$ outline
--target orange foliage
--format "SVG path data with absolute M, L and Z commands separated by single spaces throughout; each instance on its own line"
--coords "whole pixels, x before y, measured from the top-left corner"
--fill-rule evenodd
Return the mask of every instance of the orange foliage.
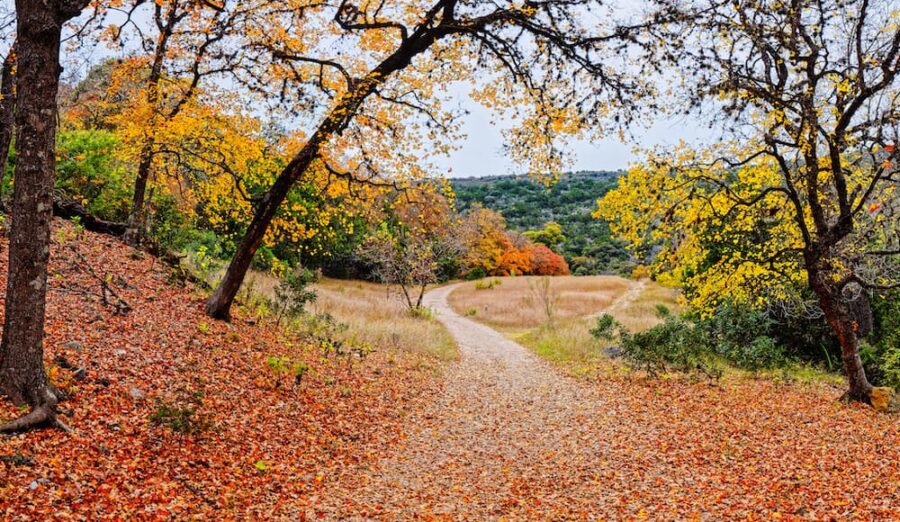
M 544 245 L 534 245 L 531 251 L 532 262 L 531 263 L 532 275 L 539 275 L 554 276 L 561 275 L 568 275 L 570 271 L 567 263 L 563 257 Z
M 532 270 L 532 251 L 529 247 L 530 243 L 526 243 L 520 246 L 515 245 L 508 234 L 502 238 L 501 243 L 503 249 L 499 259 L 497 268 L 491 275 L 505 276 L 514 275 L 523 275 L 530 274 Z

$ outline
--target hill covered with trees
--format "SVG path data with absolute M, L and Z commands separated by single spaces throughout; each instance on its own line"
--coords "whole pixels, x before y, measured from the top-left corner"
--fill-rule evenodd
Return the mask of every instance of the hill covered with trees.
M 457 206 L 462 212 L 476 204 L 480 204 L 503 215 L 510 229 L 533 236 L 552 221 L 560 225 L 563 238 L 556 244 L 547 245 L 564 256 L 574 274 L 579 275 L 620 272 L 627 268 L 629 256 L 623 243 L 612 238 L 607 222 L 592 217 L 598 199 L 614 188 L 622 172 L 592 171 L 581 171 L 562 175 L 557 182 L 549 186 L 525 176 L 497 176 L 454 179 L 452 185 L 457 197 Z

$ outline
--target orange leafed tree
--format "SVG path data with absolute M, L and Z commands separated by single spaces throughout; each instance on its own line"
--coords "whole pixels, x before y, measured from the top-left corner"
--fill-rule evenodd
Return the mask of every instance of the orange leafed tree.
M 550 276 L 567 275 L 570 273 L 568 265 L 563 257 L 544 245 L 534 245 L 531 251 L 531 273 L 534 275 L 543 275 Z

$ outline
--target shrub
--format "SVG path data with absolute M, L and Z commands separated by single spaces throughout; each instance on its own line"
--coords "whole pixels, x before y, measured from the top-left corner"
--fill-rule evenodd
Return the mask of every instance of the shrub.
M 308 365 L 302 362 L 297 362 L 285 357 L 274 357 L 266 357 L 266 363 L 269 370 L 272 374 L 274 378 L 274 386 L 277 388 L 281 386 L 283 377 L 294 377 L 294 384 L 299 386 L 302 382 L 303 376 L 311 370 Z
M 430 320 L 434 319 L 434 310 L 428 307 L 418 306 L 413 308 L 409 309 L 409 313 L 411 317 L 418 319 L 426 320 Z
M 632 366 L 646 371 L 652 376 L 671 371 L 675 371 L 690 374 L 701 374 L 711 379 L 718 379 L 721 375 L 721 370 L 716 363 L 714 356 L 702 331 L 679 318 L 669 317 L 663 323 L 643 332 L 635 333 L 622 332 L 621 339 L 624 359 Z
M 298 268 L 284 274 L 279 284 L 274 290 L 273 307 L 276 311 L 278 325 L 284 317 L 296 318 L 303 314 L 306 306 L 316 300 L 316 293 L 309 286 L 319 281 L 319 274 L 306 268 Z
M 80 130 L 60 133 L 57 138 L 56 188 L 65 193 L 67 197 L 83 204 L 90 213 L 105 219 L 116 221 L 125 221 L 130 210 L 132 189 L 127 170 L 115 155 L 119 140 L 113 133 L 101 130 Z
M 650 270 L 646 265 L 641 264 L 633 268 L 631 272 L 631 278 L 637 280 L 651 277 Z
M 895 290 L 881 295 L 877 295 L 871 300 L 874 319 L 874 325 L 873 332 L 863 350 L 864 361 L 871 379 L 875 384 L 890 386 L 900 389 L 900 291 Z
M 597 319 L 596 326 L 590 330 L 591 335 L 598 340 L 612 341 L 620 337 L 623 327 L 614 317 L 608 314 L 603 314 Z
M 695 327 L 699 329 L 713 351 L 735 366 L 754 371 L 782 366 L 788 359 L 785 348 L 771 335 L 776 323 L 765 311 L 755 310 L 748 307 L 729 303 L 725 303 L 719 306 L 709 318 L 693 318 Z
M 494 288 L 494 287 L 502 285 L 502 281 L 498 278 L 492 278 L 488 279 L 481 279 L 475 282 L 475 290 L 489 290 Z
M 210 429 L 214 424 L 207 416 L 198 413 L 198 409 L 202 404 L 201 395 L 194 393 L 192 397 L 184 401 L 167 402 L 158 398 L 156 405 L 156 410 L 150 415 L 150 420 L 154 425 L 167 427 L 175 432 L 185 434 L 196 434 Z

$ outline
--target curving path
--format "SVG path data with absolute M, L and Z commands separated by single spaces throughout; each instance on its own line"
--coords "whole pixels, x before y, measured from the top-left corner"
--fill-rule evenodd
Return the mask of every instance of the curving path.
M 572 495 L 593 484 L 606 441 L 597 439 L 599 424 L 616 421 L 592 388 L 560 374 L 519 344 L 513 342 L 491 328 L 456 314 L 446 301 L 456 284 L 432 290 L 425 297 L 425 305 L 433 308 L 459 344 L 462 359 L 450 369 L 444 393 L 427 411 L 414 415 L 416 426 L 401 452 L 383 463 L 354 493 L 354 500 L 336 511 L 328 510 L 336 518 L 398 520 L 416 516 L 474 520 L 497 519 L 517 513 L 539 518 L 541 513 L 559 515 L 584 505 L 573 501 Z
M 835 404 L 836 389 L 826 386 L 787 386 L 768 380 L 748 380 L 717 385 L 679 381 L 604 378 L 601 382 L 578 381 L 565 376 L 492 329 L 457 314 L 446 304 L 453 285 L 429 292 L 426 301 L 460 344 L 461 360 L 449 368 L 443 393 L 423 409 L 409 414 L 408 438 L 373 468 L 363 468 L 348 481 L 337 480 L 314 499 L 309 517 L 333 520 L 702 520 L 900 520 L 900 426 L 889 416 L 873 414 L 867 409 Z M 624 293 L 613 306 L 625 306 L 638 290 Z

